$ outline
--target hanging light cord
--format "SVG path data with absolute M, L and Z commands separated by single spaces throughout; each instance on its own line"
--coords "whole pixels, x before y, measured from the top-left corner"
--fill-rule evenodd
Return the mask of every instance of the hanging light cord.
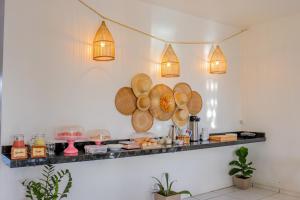
M 246 31 L 247 31 L 247 29 L 243 29 L 221 40 L 216 42 L 214 41 L 169 41 L 146 32 L 142 31 L 138 29 L 122 23 L 110 18 L 105 16 L 95 9 L 86 3 L 82 0 L 78 0 L 82 5 L 86 7 L 97 15 L 104 20 L 109 21 L 112 23 L 116 24 L 125 28 L 141 34 L 146 36 L 157 40 L 165 43 L 172 44 L 191 45 L 197 45 L 214 44 L 218 44 L 226 41 L 241 34 Z

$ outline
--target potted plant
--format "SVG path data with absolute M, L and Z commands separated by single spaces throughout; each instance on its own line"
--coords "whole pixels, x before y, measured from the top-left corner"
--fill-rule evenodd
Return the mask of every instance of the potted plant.
M 164 173 L 163 175 L 165 179 L 166 185 L 162 184 L 162 180 L 161 182 L 158 178 L 154 177 L 152 178 L 156 180 L 155 186 L 159 187 L 157 188 L 159 189 L 155 192 L 154 197 L 155 200 L 180 200 L 181 198 L 181 194 L 187 194 L 191 196 L 192 196 L 190 192 L 186 190 L 178 192 L 173 191 L 172 188 L 173 185 L 175 181 L 170 181 L 169 179 L 169 175 L 168 173 Z
M 52 165 L 45 165 L 43 170 L 42 171 L 42 178 L 36 181 L 32 180 L 25 180 L 22 184 L 26 189 L 26 199 L 35 200 L 59 200 L 65 198 L 67 198 L 67 196 L 72 186 L 72 177 L 70 172 L 68 169 L 55 172 L 55 167 Z M 64 186 L 62 189 L 60 188 L 63 181 Z
M 234 160 L 229 163 L 230 166 L 232 166 L 232 168 L 229 172 L 229 176 L 233 176 L 233 184 L 237 187 L 244 190 L 250 188 L 252 183 L 252 175 L 254 171 L 256 169 L 252 167 L 253 162 L 247 162 L 248 150 L 248 148 L 244 147 L 239 147 L 241 148 L 237 149 L 235 153 L 238 158 L 238 160 Z

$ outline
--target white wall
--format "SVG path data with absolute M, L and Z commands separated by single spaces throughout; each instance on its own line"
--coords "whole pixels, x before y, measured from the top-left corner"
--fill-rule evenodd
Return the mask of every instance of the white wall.
M 258 183 L 282 188 L 288 190 L 296 191 L 300 192 L 300 171 L 299 144 L 300 136 L 299 132 L 300 124 L 299 118 L 300 106 L 299 107 L 300 97 L 299 89 L 300 81 L 299 77 L 300 67 L 298 60 L 300 56 L 300 39 L 299 41 L 300 29 L 299 25 L 300 15 L 297 15 L 254 27 L 242 37 L 242 110 L 245 129 L 249 129 L 267 132 L 267 143 L 258 147 L 256 146 L 250 149 L 257 156 L 253 157 L 257 170 L 255 178 Z
M 116 41 L 117 59 L 112 62 L 94 62 L 91 58 L 91 43 L 101 20 L 75 0 L 53 0 L 49 1 L 31 0 L 24 1 L 10 0 L 6 3 L 5 29 L 3 103 L 1 145 L 10 144 L 12 135 L 23 132 L 28 140 L 33 133 L 44 132 L 51 136 L 54 128 L 61 125 L 78 124 L 88 129 L 105 128 L 110 130 L 114 138 L 126 138 L 133 132 L 129 118 L 118 113 L 114 106 L 114 97 L 118 88 L 129 85 L 131 77 L 137 73 L 144 72 L 150 75 L 155 83 L 163 82 L 173 87 L 176 82 L 185 81 L 202 94 L 204 101 L 201 126 L 216 128 L 212 131 L 227 131 L 240 129 L 241 110 L 240 99 L 240 78 L 239 41 L 237 37 L 221 45 L 229 61 L 228 74 L 221 76 L 208 74 L 206 68 L 207 58 L 211 45 L 197 46 L 173 46 L 181 61 L 181 78 L 164 79 L 159 76 L 158 64 L 165 44 L 129 31 L 110 23 L 108 25 Z M 195 194 L 231 185 L 231 179 L 227 175 L 227 164 L 232 158 L 233 147 L 226 147 L 198 151 L 105 161 L 57 165 L 62 168 L 70 168 L 74 177 L 74 184 L 70 200 L 91 199 L 118 200 L 122 198 L 132 200 L 151 199 L 150 191 L 152 183 L 151 176 L 158 176 L 163 172 L 168 171 L 179 181 L 177 187 L 181 189 L 189 189 Z M 182 14 L 177 12 L 132 1 L 115 0 L 111 1 L 99 0 L 90 0 L 89 3 L 111 17 L 141 29 L 171 40 L 215 40 L 229 35 L 238 29 Z M 0 163 L 0 198 L 8 200 L 22 199 L 23 191 L 19 183 L 24 177 L 37 177 L 41 167 L 17 169 L 10 169 Z M 167 135 L 169 122 L 157 122 L 151 131 L 159 135 Z M 212 107 L 211 100 L 218 103 Z
M 4 32 L 4 13 L 5 9 L 4 0 L 0 0 L 0 69 L 1 75 L 0 79 L 1 83 L 2 83 L 2 79 L 3 65 L 3 48 Z M 2 97 L 2 84 L 1 84 L 0 89 L 0 93 Z M 2 106 L 2 100 L 1 98 L 0 103 Z M 0 113 L 2 109 L 0 107 Z M 1 142 L 1 136 L 0 138 L 0 144 Z M 1 117 L 0 115 L 0 119 L 1 121 Z M 0 126 L 1 128 L 1 123 Z

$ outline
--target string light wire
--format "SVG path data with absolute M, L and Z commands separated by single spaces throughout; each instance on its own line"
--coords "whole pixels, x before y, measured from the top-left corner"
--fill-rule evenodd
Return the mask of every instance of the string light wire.
M 247 31 L 249 29 L 243 29 L 219 41 L 173 41 L 167 40 L 149 33 L 143 31 L 128 25 L 124 24 L 120 22 L 105 16 L 95 9 L 82 0 L 78 0 L 81 4 L 93 12 L 97 15 L 104 20 L 105 20 L 118 25 L 127 29 L 141 34 L 146 36 L 157 40 L 168 44 L 190 45 L 204 45 L 209 44 L 213 45 L 215 44 L 219 44 L 226 41 L 243 33 Z

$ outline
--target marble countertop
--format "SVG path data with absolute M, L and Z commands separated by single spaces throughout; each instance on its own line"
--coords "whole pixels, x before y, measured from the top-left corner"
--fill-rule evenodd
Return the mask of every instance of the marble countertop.
M 121 150 L 113 152 L 109 151 L 103 154 L 95 154 L 93 155 L 84 153 L 84 146 L 88 144 L 93 144 L 93 142 L 79 142 L 74 145 L 78 148 L 79 152 L 77 156 L 64 156 L 63 151 L 67 144 L 65 143 L 57 143 L 56 148 L 55 155 L 44 158 L 29 158 L 25 160 L 10 160 L 10 154 L 11 146 L 2 146 L 2 160 L 8 167 L 13 168 L 25 167 L 42 165 L 49 164 L 69 163 L 74 162 L 78 162 L 98 160 L 113 159 L 131 157 L 151 155 L 156 154 L 169 153 L 173 153 L 183 151 L 187 151 L 203 149 L 208 148 L 213 148 L 243 144 L 251 143 L 262 142 L 266 141 L 265 133 L 252 132 L 257 134 L 255 137 L 242 137 L 241 134 L 243 132 L 230 132 L 238 134 L 238 141 L 225 142 L 207 141 L 192 142 L 188 145 L 166 145 L 161 148 L 157 149 L 141 150 L 143 149 L 127 150 Z M 118 143 L 120 140 L 106 142 L 109 144 Z

